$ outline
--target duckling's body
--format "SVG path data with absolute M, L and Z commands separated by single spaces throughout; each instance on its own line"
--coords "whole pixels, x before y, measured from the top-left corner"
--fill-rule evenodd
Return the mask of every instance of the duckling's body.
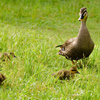
M 88 15 L 87 11 L 85 7 L 84 7 L 80 9 L 80 15 L 81 15 L 79 19 L 80 21 L 81 19 L 81 26 L 79 30 L 78 36 L 76 38 L 72 38 L 68 40 L 62 45 L 59 45 L 55 47 L 59 47 L 62 49 L 59 51 L 59 55 L 65 56 L 67 60 L 68 59 L 73 61 L 74 60 L 78 60 L 84 58 L 89 57 L 89 56 L 93 50 L 94 46 L 94 44 L 91 38 L 88 30 L 86 26 L 86 22 Z
M 2 83 L 6 78 L 1 72 L 0 75 L 0 86 Z
M 11 52 L 9 54 L 5 52 L 0 54 L 0 58 L 2 61 L 11 60 L 11 56 L 12 57 L 16 58 L 15 54 Z
M 71 78 L 74 78 L 76 73 L 80 73 L 78 72 L 76 67 L 73 67 L 69 70 L 64 69 L 52 74 L 53 75 L 56 77 L 57 77 L 61 80 L 69 79 L 68 80 Z

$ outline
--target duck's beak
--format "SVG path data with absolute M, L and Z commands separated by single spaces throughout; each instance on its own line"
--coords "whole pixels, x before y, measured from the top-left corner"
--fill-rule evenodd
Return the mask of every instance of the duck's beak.
M 83 14 L 80 14 L 80 16 L 78 20 L 81 21 L 82 21 L 83 17 L 84 18 Z

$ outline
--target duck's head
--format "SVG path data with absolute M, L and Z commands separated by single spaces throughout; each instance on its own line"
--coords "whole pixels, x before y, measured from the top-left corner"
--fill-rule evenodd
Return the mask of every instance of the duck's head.
M 84 7 L 80 9 L 80 13 L 79 14 L 80 16 L 78 20 L 80 21 L 84 20 L 85 22 L 87 20 L 88 14 L 87 9 Z
M 72 67 L 70 70 L 71 74 L 75 74 L 76 73 L 81 74 L 77 71 L 77 67 Z
M 17 58 L 13 52 L 10 52 L 10 55 L 15 58 Z

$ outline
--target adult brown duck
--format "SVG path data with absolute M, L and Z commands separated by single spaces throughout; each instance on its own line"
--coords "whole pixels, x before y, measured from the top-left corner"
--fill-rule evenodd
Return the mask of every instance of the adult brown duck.
M 0 86 L 2 83 L 6 78 L 1 72 L 0 75 Z
M 88 13 L 86 8 L 84 7 L 80 9 L 80 18 L 77 20 L 81 21 L 81 26 L 79 30 L 78 36 L 76 38 L 72 38 L 68 40 L 62 45 L 59 45 L 55 47 L 60 47 L 61 49 L 58 54 L 67 57 L 65 58 L 71 60 L 74 65 L 74 61 L 72 60 L 76 60 L 76 61 L 83 58 L 89 57 L 89 56 L 92 52 L 94 48 L 94 44 L 92 40 L 88 30 L 86 26 L 86 22 L 88 17 Z
M 65 79 L 69 80 L 70 78 L 74 78 L 76 73 L 80 74 L 79 73 L 77 70 L 77 67 L 73 67 L 69 70 L 64 69 L 52 74 L 54 76 L 57 78 L 59 78 L 61 80 L 65 80 Z
M 9 53 L 9 54 L 5 52 L 0 54 L 0 59 L 3 61 L 11 60 L 12 57 L 16 58 L 15 54 L 12 52 Z

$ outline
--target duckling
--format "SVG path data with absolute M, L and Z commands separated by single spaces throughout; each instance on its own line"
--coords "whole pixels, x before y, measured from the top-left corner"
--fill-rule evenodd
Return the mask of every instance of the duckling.
M 54 77 L 57 77 L 61 80 L 69 79 L 68 80 L 71 78 L 74 78 L 76 73 L 80 74 L 78 73 L 80 72 L 78 72 L 76 67 L 72 67 L 69 71 L 65 69 L 64 69 L 52 74 Z
M 1 72 L 0 75 L 0 86 L 2 83 L 6 78 Z
M 77 37 L 69 39 L 70 40 L 66 40 L 66 42 L 64 44 L 56 46 L 56 47 L 60 47 L 62 49 L 60 49 L 58 54 L 64 56 L 65 56 L 65 58 L 72 61 L 72 64 L 74 64 L 76 63 L 72 60 L 76 60 L 76 62 L 80 59 L 86 58 L 89 57 L 89 56 L 92 52 L 94 48 L 94 42 L 92 40 L 88 30 L 86 26 L 86 22 L 88 17 L 88 13 L 86 8 L 84 7 L 80 9 L 80 18 L 77 20 L 81 21 L 81 26 L 79 30 L 79 32 L 77 36 Z
M 12 52 L 9 53 L 9 54 L 5 52 L 0 54 L 0 59 L 3 61 L 7 60 L 11 60 L 11 56 L 12 57 L 16 58 L 15 54 Z

